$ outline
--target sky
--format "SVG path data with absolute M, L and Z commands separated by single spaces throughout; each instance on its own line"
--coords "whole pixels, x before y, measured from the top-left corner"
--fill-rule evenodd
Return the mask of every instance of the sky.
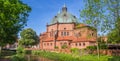
M 83 9 L 84 7 L 83 0 L 22 0 L 24 4 L 25 3 L 28 4 L 32 9 L 32 10 L 29 14 L 27 25 L 27 26 L 24 27 L 27 28 L 32 28 L 35 32 L 36 30 L 37 35 L 39 35 L 41 33 L 46 31 L 46 27 L 47 23 L 51 23 L 50 22 L 55 15 L 59 12 L 60 12 L 62 8 L 64 5 L 65 4 L 68 9 L 68 12 L 74 15 L 79 19 L 80 18 L 80 14 L 79 10 Z M 80 20 L 79 20 L 80 22 L 82 21 Z

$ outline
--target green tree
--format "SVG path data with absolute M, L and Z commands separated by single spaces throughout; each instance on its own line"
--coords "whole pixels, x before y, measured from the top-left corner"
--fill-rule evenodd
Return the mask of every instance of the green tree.
M 20 0 L 0 0 L 0 46 L 3 46 L 7 44 L 7 43 L 11 43 L 10 44 L 15 42 L 17 39 L 17 35 L 22 28 L 26 25 L 28 14 L 31 10 L 31 9 L 28 5 L 24 3 Z
M 19 44 L 22 45 L 29 46 L 37 44 L 39 41 L 38 37 L 36 33 L 33 29 L 29 28 L 28 29 L 24 29 L 20 34 L 21 38 L 19 41 Z
M 111 29 L 112 29 L 108 35 L 108 42 L 113 43 L 120 43 L 120 0 L 106 0 L 106 5 L 109 12 L 109 16 L 108 14 L 109 18 L 107 19 L 111 21 L 111 26 L 112 24 Z
M 82 10 L 80 16 L 81 14 L 81 18 L 82 18 L 84 23 L 88 24 L 88 25 L 93 27 L 96 28 L 97 32 L 96 37 L 101 36 L 109 29 L 109 28 L 108 24 L 109 26 L 108 21 L 106 17 L 106 13 L 105 15 L 106 11 L 104 11 L 106 8 L 104 2 L 104 0 L 84 0 L 85 4 L 85 8 Z M 99 43 L 97 39 L 97 45 L 98 57 L 99 59 Z

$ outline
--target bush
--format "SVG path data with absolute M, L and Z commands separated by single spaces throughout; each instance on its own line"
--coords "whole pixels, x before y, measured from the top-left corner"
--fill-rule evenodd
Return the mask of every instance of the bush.
M 87 46 L 87 49 L 94 50 L 98 49 L 97 48 L 97 46 Z
M 23 46 L 18 46 L 17 50 L 17 54 L 25 54 L 26 52 Z
M 77 48 L 71 48 L 71 52 L 75 54 L 79 54 L 80 52 L 81 51 Z
M 26 50 L 25 53 L 27 54 L 31 54 L 31 50 Z
M 107 45 L 105 44 L 100 44 L 100 49 L 107 49 Z

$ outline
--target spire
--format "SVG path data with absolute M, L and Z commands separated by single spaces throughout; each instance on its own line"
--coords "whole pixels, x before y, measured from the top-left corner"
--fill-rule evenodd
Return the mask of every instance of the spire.
M 62 12 L 67 12 L 67 8 L 65 3 L 64 6 L 62 8 Z
M 65 2 L 63 7 L 67 7 L 66 6 Z
M 60 14 L 60 10 L 59 9 L 58 14 Z

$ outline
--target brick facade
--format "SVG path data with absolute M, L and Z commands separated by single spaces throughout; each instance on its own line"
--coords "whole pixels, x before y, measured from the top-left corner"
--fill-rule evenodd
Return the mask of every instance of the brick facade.
M 66 10 L 65 12 L 63 11 L 62 13 L 58 14 L 52 22 L 54 22 L 54 23 L 47 25 L 46 32 L 40 34 L 40 48 L 43 49 L 55 49 L 55 48 L 59 49 L 63 49 L 65 47 L 70 49 L 71 48 L 77 48 L 82 49 L 87 47 L 88 46 L 95 45 L 96 43 L 96 36 L 97 38 L 96 33 L 97 33 L 96 30 L 91 29 L 90 26 L 88 26 L 84 24 L 80 23 L 76 23 L 74 20 L 73 22 L 71 21 L 76 19 L 76 17 L 74 16 L 69 14 L 68 15 Z M 66 7 L 61 8 L 64 9 L 64 8 L 67 9 Z M 60 19 L 62 18 L 63 20 Z M 64 20 L 66 21 L 63 21 Z

